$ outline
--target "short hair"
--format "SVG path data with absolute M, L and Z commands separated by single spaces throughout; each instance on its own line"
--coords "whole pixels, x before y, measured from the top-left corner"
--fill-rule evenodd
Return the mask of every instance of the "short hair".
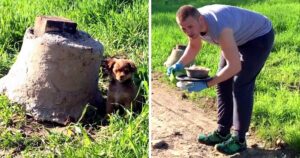
M 180 21 L 184 21 L 185 20 L 190 16 L 191 16 L 196 19 L 199 18 L 200 14 L 201 15 L 199 11 L 194 6 L 190 5 L 184 5 L 182 6 L 181 6 L 178 10 L 176 14 L 176 16 Z

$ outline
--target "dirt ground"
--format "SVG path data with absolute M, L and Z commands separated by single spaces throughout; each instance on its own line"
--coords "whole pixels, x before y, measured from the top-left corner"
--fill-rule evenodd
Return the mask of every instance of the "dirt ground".
M 155 72 L 152 76 L 152 93 L 151 122 L 151 154 L 152 158 L 209 158 L 234 157 L 238 158 L 240 157 L 253 158 L 258 157 L 269 158 L 278 157 L 289 158 L 300 157 L 300 156 L 289 150 L 266 148 L 264 142 L 258 139 L 250 132 L 247 137 L 247 141 L 248 149 L 244 152 L 229 156 L 220 153 L 214 150 L 213 146 L 204 145 L 197 142 L 197 137 L 199 133 L 207 133 L 215 130 L 217 126 L 216 121 L 216 106 L 214 100 L 203 99 L 201 104 L 206 106 L 203 108 L 196 107 L 199 103 L 188 101 L 184 96 L 182 92 L 174 88 L 171 88 L 159 80 L 163 76 Z

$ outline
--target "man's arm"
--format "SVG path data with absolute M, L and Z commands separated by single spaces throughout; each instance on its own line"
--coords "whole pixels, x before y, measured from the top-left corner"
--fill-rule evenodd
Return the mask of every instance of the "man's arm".
M 194 39 L 190 38 L 189 37 L 189 42 L 187 47 L 183 55 L 179 60 L 180 63 L 184 65 L 186 65 L 195 59 L 195 57 L 200 50 L 202 46 L 202 41 L 199 35 L 198 37 Z
M 226 61 L 227 65 L 219 72 L 218 72 L 214 78 L 207 83 L 208 87 L 209 87 L 213 86 L 230 78 L 238 73 L 241 69 L 241 64 L 239 52 L 235 41 L 234 39 L 233 32 L 231 29 L 227 28 L 225 28 L 221 33 L 219 40 L 219 44 L 222 50 L 222 55 Z

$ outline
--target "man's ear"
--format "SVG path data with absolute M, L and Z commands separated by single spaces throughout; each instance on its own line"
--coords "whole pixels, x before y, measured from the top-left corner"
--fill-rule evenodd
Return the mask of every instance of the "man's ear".
M 180 20 L 176 15 L 176 21 L 179 26 L 180 24 Z
M 204 16 L 200 15 L 198 19 L 199 21 L 197 22 L 202 23 L 204 22 Z

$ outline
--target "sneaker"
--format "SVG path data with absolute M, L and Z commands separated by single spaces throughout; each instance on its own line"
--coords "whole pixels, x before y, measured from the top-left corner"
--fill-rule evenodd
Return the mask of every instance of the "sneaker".
M 226 141 L 215 145 L 215 149 L 220 152 L 225 154 L 230 155 L 240 152 L 247 149 L 246 141 L 242 142 L 244 143 L 239 142 L 237 137 L 236 136 L 232 136 L 231 138 Z
M 198 138 L 198 142 L 202 143 L 203 144 L 209 145 L 213 145 L 223 142 L 227 140 L 231 137 L 231 134 L 228 134 L 228 135 L 224 137 L 220 135 L 220 134 L 217 130 L 215 131 L 214 132 L 207 135 L 203 134 L 200 134 Z

